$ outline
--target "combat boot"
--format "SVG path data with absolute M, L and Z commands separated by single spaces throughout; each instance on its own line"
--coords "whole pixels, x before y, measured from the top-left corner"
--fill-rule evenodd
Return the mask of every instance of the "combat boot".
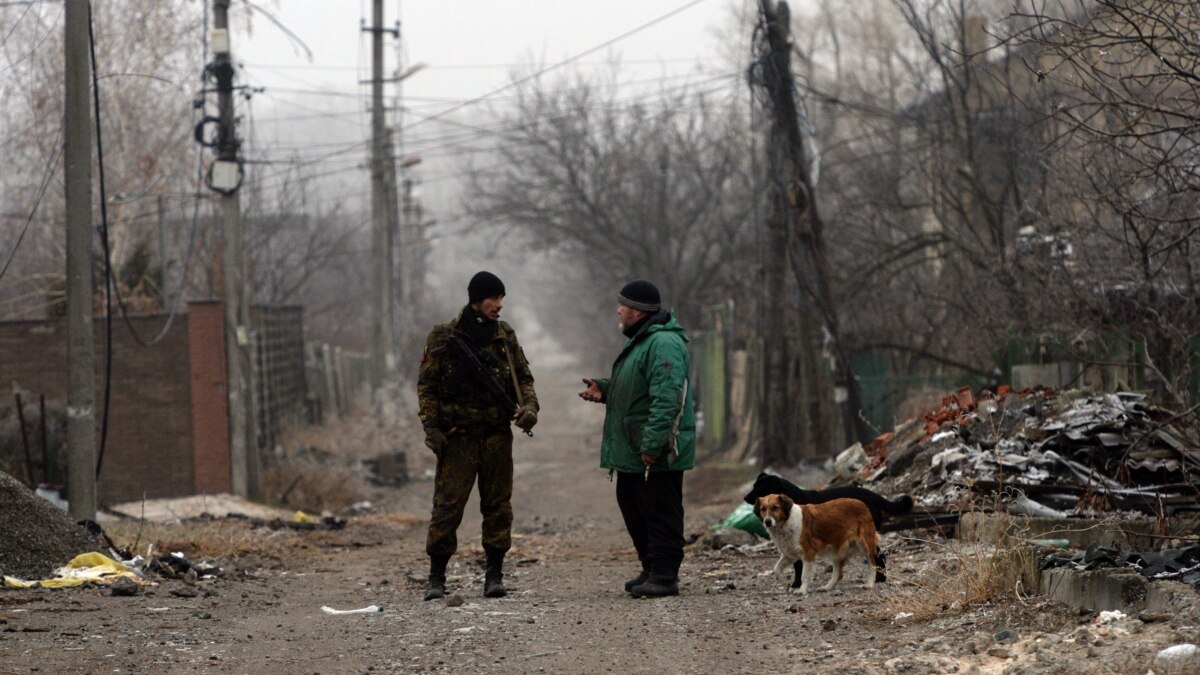
M 632 587 L 630 592 L 635 597 L 658 597 L 675 596 L 679 595 L 678 582 L 678 567 L 660 568 L 652 570 L 647 580 L 643 583 Z
M 445 597 L 446 568 L 449 560 L 449 556 L 430 556 L 430 572 L 428 578 L 428 582 L 427 589 L 424 596 L 424 600 L 427 601 Z
M 632 593 L 633 588 L 644 583 L 649 579 L 650 573 L 650 565 L 648 561 L 642 561 L 642 570 L 637 576 L 629 580 L 624 583 L 624 588 L 627 593 Z
M 485 549 L 487 559 L 484 586 L 484 596 L 488 598 L 500 598 L 506 596 L 507 592 L 502 582 L 503 578 L 503 562 L 506 552 L 493 549 Z

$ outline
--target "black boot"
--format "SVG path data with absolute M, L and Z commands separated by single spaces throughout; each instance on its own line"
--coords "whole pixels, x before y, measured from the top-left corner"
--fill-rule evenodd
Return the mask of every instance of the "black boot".
M 445 596 L 446 569 L 450 556 L 430 556 L 430 572 L 428 578 L 428 584 L 426 592 L 424 596 L 425 601 L 442 598 Z
M 487 560 L 484 587 L 484 596 L 488 598 L 497 598 L 504 597 L 507 592 L 502 582 L 503 576 L 503 562 L 506 552 L 493 549 L 485 549 Z
M 650 565 L 648 561 L 642 561 L 642 570 L 637 576 L 629 580 L 624 583 L 624 588 L 627 593 L 632 593 L 633 587 L 640 585 L 646 582 L 650 575 Z
M 664 568 L 659 567 L 652 570 L 648 578 L 644 583 L 632 587 L 631 594 L 635 597 L 658 597 L 675 596 L 679 595 L 678 582 L 678 567 Z

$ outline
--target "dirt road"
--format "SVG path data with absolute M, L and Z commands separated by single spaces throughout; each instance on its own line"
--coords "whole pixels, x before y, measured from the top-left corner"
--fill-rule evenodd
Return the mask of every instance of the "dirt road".
M 621 586 L 637 569 L 606 474 L 596 467 L 601 408 L 575 399 L 575 374 L 543 374 L 538 383 L 544 406 L 535 439 L 518 435 L 516 443 L 515 544 L 509 558 L 506 599 L 483 599 L 479 517 L 473 501 L 460 533 L 460 553 L 452 560 L 448 588 L 464 602 L 421 601 L 427 562 L 422 547 L 431 486 L 427 479 L 378 495 L 387 516 L 354 518 L 343 531 L 309 533 L 285 560 L 227 560 L 224 578 L 188 584 L 171 580 L 134 597 L 113 597 L 106 589 L 0 591 L 0 673 L 54 672 L 143 673 L 588 672 L 714 673 L 719 672 L 1045 672 L 1050 673 L 1145 672 L 1159 648 L 1194 638 L 1195 628 L 1170 621 L 1099 626 L 1094 616 L 1052 607 L 1034 600 L 947 612 L 931 621 L 896 621 L 891 596 L 926 570 L 951 564 L 940 546 L 888 537 L 892 581 L 869 592 L 862 587 L 866 567 L 855 564 L 838 590 L 800 599 L 785 592 L 784 580 L 761 576 L 775 561 L 766 547 L 716 550 L 699 541 L 688 547 L 679 598 L 631 599 Z M 699 469 L 686 480 L 688 533 L 701 533 L 733 507 L 738 483 L 752 477 L 752 469 Z M 327 615 L 320 608 L 350 609 L 382 604 L 382 613 Z M 410 526 L 394 514 L 413 514 Z

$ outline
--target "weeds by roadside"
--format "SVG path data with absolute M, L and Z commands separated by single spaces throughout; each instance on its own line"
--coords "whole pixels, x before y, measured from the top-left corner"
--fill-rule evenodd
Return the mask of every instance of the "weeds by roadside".
M 930 547 L 943 551 L 943 564 L 926 568 L 912 578 L 891 577 L 896 585 L 884 600 L 886 618 L 909 613 L 914 621 L 928 620 L 949 612 L 958 612 L 987 603 L 994 604 L 1018 600 L 1020 591 L 1018 583 L 1030 559 L 1031 549 L 1018 543 L 999 546 L 967 543 L 959 540 L 937 541 L 919 540 Z
M 255 527 L 247 521 L 235 519 L 221 519 L 208 522 L 199 522 L 195 520 L 161 523 L 132 520 L 122 520 L 106 524 L 105 531 L 118 547 L 130 549 L 131 553 L 144 555 L 151 544 L 155 553 L 181 551 L 192 559 L 229 559 L 251 554 L 278 559 L 287 558 L 303 534 L 287 530 L 266 531 Z

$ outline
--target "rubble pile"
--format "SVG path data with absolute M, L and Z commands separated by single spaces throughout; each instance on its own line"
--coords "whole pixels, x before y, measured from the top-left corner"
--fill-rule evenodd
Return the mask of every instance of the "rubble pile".
M 1144 551 L 1129 551 L 1092 544 L 1085 550 L 1051 553 L 1043 558 L 1040 566 L 1043 570 L 1058 567 L 1067 567 L 1081 571 L 1087 571 L 1104 568 L 1123 568 L 1132 570 L 1151 580 L 1177 580 L 1190 585 L 1200 591 L 1200 543 L 1168 548 L 1158 552 Z
M 866 463 L 858 473 L 863 481 L 889 483 L 892 492 L 910 494 L 927 510 L 965 507 L 972 496 L 999 496 L 1009 512 L 1045 516 L 1083 515 L 1132 510 L 1167 516 L 1180 511 L 1200 511 L 1200 487 L 1193 477 L 1200 475 L 1200 446 L 1196 429 L 1183 426 L 1180 416 L 1150 404 L 1144 395 L 1130 392 L 1097 395 L 1078 390 L 1058 392 L 1044 387 L 1015 393 L 1004 387 L 975 396 L 966 386 L 944 399 L 941 408 L 901 425 L 864 448 Z
M 65 564 L 78 554 L 103 550 L 101 543 L 84 528 L 73 522 L 69 515 L 33 492 L 9 475 L 0 470 L 0 573 L 17 577 L 40 577 Z

